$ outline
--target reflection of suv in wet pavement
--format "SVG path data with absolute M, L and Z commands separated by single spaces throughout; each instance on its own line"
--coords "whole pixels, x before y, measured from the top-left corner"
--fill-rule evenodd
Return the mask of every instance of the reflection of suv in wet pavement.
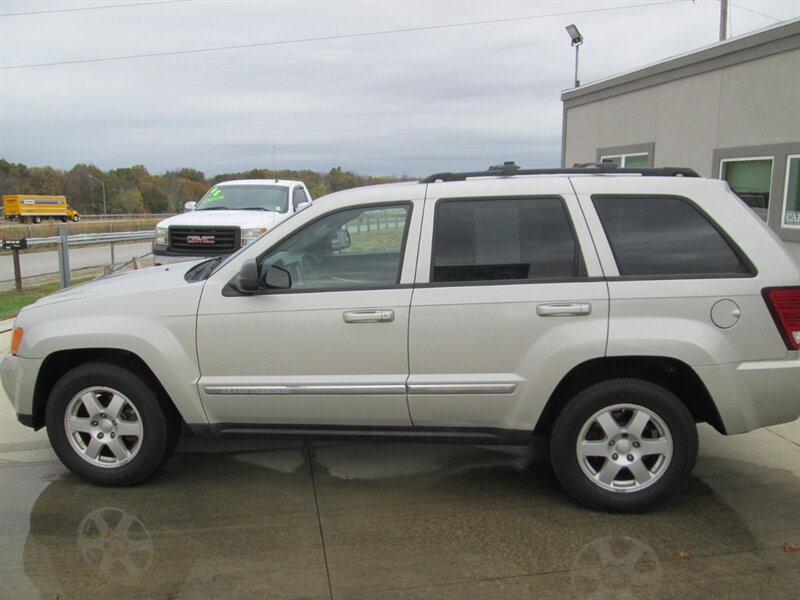
M 525 444 L 537 433 L 549 435 L 552 465 L 570 495 L 589 506 L 611 510 L 647 509 L 671 496 L 689 478 L 697 453 L 696 422 L 704 420 L 726 435 L 793 420 L 800 414 L 800 270 L 780 242 L 723 182 L 699 178 L 686 169 L 620 169 L 608 164 L 570 169 L 524 170 L 510 163 L 481 173 L 439 173 L 416 183 L 360 188 L 328 196 L 228 258 L 146 270 L 101 280 L 51 296 L 19 313 L 11 355 L 0 366 L 4 385 L 23 424 L 46 428 L 54 448 L 67 467 L 96 484 L 133 484 L 149 476 L 171 455 L 182 421 L 200 435 L 350 438 Z

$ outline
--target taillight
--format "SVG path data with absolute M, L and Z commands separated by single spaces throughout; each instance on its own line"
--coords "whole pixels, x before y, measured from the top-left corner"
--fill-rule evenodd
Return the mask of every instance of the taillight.
M 798 350 L 800 346 L 800 287 L 782 287 L 778 288 L 765 288 L 762 293 L 775 322 L 789 350 Z

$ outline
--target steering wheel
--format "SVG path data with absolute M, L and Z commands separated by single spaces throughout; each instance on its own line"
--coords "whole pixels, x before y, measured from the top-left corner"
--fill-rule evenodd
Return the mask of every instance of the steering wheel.
M 322 261 L 318 256 L 310 252 L 304 252 L 298 260 L 298 267 L 302 277 L 304 280 L 313 279 L 318 275 L 320 265 Z

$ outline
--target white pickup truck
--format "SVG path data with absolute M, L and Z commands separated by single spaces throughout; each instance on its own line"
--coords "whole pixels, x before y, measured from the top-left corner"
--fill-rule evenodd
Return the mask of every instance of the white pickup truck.
M 198 203 L 190 202 L 186 204 L 187 212 L 169 218 L 157 224 L 153 246 L 154 263 L 158 265 L 214 257 L 231 253 L 251 242 L 286 218 L 311 204 L 310 194 L 302 181 L 266 179 L 223 181 L 213 186 Z

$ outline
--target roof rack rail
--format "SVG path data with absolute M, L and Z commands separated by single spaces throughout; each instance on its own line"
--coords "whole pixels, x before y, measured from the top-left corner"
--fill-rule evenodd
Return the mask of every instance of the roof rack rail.
M 691 168 L 671 167 L 620 168 L 612 161 L 578 164 L 570 168 L 556 168 L 522 169 L 512 161 L 507 161 L 500 165 L 492 165 L 485 171 L 463 172 L 455 173 L 449 172 L 437 173 L 421 179 L 420 183 L 463 181 L 468 178 L 483 177 L 505 177 L 517 175 L 551 175 L 594 174 L 637 174 L 642 176 L 699 177 L 698 173 Z

